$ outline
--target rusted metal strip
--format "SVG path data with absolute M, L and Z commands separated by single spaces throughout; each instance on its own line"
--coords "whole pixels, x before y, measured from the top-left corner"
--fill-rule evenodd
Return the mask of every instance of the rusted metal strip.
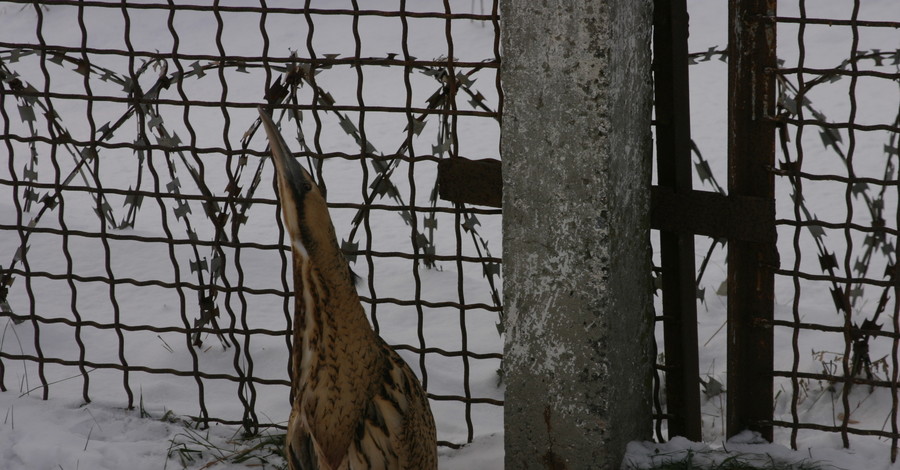
M 502 188 L 501 161 L 493 159 L 472 160 L 461 157 L 442 159 L 438 164 L 438 175 L 439 195 L 443 199 L 451 202 L 473 204 L 501 208 Z
M 669 437 L 683 436 L 693 440 L 701 440 L 700 401 L 700 384 L 698 364 L 697 337 L 696 280 L 693 232 L 663 229 L 660 234 L 660 252 L 662 272 L 662 300 L 665 362 L 667 367 L 665 376 Z M 692 181 L 690 118 L 687 39 L 688 35 L 688 20 L 686 0 L 656 0 L 654 6 L 654 63 L 658 184 L 669 194 L 690 194 Z
M 728 142 L 729 194 L 733 197 L 774 199 L 774 185 L 775 123 L 771 118 L 776 114 L 775 102 L 776 34 L 775 24 L 767 20 L 776 15 L 776 0 L 729 0 L 728 123 Z M 728 359 L 726 432 L 728 437 L 747 429 L 759 432 L 767 440 L 772 440 L 773 382 L 773 332 L 771 326 L 773 315 L 774 268 L 777 263 L 777 252 L 773 243 L 733 240 L 728 243 Z M 774 218 L 767 223 L 774 224 Z
M 651 224 L 654 229 L 680 234 L 689 234 L 765 243 L 774 243 L 776 234 L 772 222 L 775 215 L 774 200 L 755 197 L 721 195 L 717 193 L 704 191 L 675 192 L 671 187 L 653 186 L 651 192 Z M 463 158 L 444 159 L 438 166 L 439 193 L 443 200 L 500 208 L 502 187 L 500 161 L 491 159 L 479 160 L 470 160 Z
M 651 191 L 651 226 L 655 229 L 682 234 L 694 234 L 726 239 L 762 243 L 775 243 L 776 233 L 773 223 L 775 216 L 774 200 L 756 197 L 740 196 L 726 196 L 718 193 L 705 191 L 675 192 L 670 188 L 654 186 Z

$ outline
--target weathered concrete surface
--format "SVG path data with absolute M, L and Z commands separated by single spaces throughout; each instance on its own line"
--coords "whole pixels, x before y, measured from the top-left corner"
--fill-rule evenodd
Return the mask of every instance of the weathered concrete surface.
M 502 134 L 504 237 L 503 247 L 506 324 L 505 368 L 506 372 L 505 440 L 507 469 L 618 469 L 628 441 L 651 437 L 650 399 L 652 302 L 650 285 L 649 198 L 651 147 L 650 0 L 501 0 L 503 55 L 502 75 L 505 100 Z

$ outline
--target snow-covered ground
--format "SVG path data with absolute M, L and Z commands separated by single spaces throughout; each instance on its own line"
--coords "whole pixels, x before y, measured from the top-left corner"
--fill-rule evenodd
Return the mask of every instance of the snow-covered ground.
M 5 470 L 68 469 L 97 469 L 124 470 L 200 468 L 230 469 L 277 468 L 284 463 L 280 456 L 272 456 L 275 446 L 251 452 L 252 458 L 240 463 L 232 463 L 236 455 L 258 444 L 259 440 L 243 441 L 235 427 L 212 426 L 207 430 L 199 430 L 163 418 L 163 413 L 152 413 L 152 417 L 140 417 L 140 410 L 124 410 L 119 403 L 92 403 L 86 406 L 79 399 L 53 398 L 48 401 L 7 392 L 0 395 L 0 411 L 4 417 L 0 424 L 0 468 Z M 439 449 L 440 468 L 446 470 L 503 469 L 502 434 L 480 435 L 473 443 L 459 450 Z
M 629 444 L 623 466 L 630 469 L 649 468 L 667 462 L 675 462 L 690 461 L 697 468 L 718 468 L 717 465 L 740 462 L 754 465 L 763 468 L 770 468 L 774 464 L 783 468 L 788 465 L 794 465 L 800 468 L 814 468 L 824 470 L 848 470 L 855 469 L 878 470 L 895 468 L 884 455 L 884 445 L 867 443 L 850 450 L 833 445 L 802 448 L 795 451 L 782 445 L 767 443 L 756 434 L 749 432 L 745 432 L 731 438 L 727 443 L 709 444 L 693 442 L 681 437 L 676 437 L 666 443 L 644 442 L 633 442 Z
M 49 366 L 44 372 L 50 385 L 50 400 L 43 401 L 34 364 L 6 360 L 4 381 L 9 390 L 0 396 L 0 469 L 200 468 L 218 461 L 214 468 L 246 468 L 246 464 L 279 463 L 260 450 L 247 463 L 225 463 L 260 441 L 242 441 L 236 427 L 217 425 L 202 431 L 185 426 L 180 417 L 197 414 L 197 388 L 193 378 L 135 373 L 129 378 L 136 409 L 127 411 L 121 372 L 102 370 L 89 371 L 91 404 L 81 401 L 82 379 L 78 368 Z M 118 305 L 110 304 L 107 284 L 80 282 L 76 300 L 67 282 L 37 279 L 28 287 L 21 279 L 9 291 L 13 309 L 71 318 L 72 304 L 83 318 L 108 323 L 117 310 L 123 324 L 181 325 L 179 296 L 161 287 L 115 286 Z M 840 449 L 839 435 L 802 431 L 797 452 L 786 450 L 787 432 L 777 431 L 778 444 L 758 445 L 747 434 L 724 446 L 730 451 L 767 454 L 779 459 L 831 462 L 837 468 L 889 469 L 889 441 L 851 436 L 851 450 Z M 725 184 L 726 63 L 715 58 L 691 66 L 693 136 L 720 183 Z M 201 148 L 222 147 L 225 140 L 235 149 L 255 117 L 253 107 L 228 109 L 229 122 L 218 107 L 193 107 L 188 118 L 174 105 L 159 109 L 170 131 Z M 705 301 L 700 307 L 701 375 L 725 383 L 724 297 L 715 293 L 725 273 L 724 253 L 718 249 L 704 279 Z M 110 241 L 111 268 L 117 277 L 165 280 L 192 279 L 189 250 L 176 252 L 183 265 L 173 268 L 166 245 Z M 441 469 L 503 468 L 502 409 L 491 404 L 473 407 L 475 442 L 458 450 L 441 448 Z M 124 353 L 132 365 L 190 370 L 192 358 L 182 334 L 125 332 Z M 492 303 L 480 265 L 464 266 L 460 276 L 455 263 L 446 262 L 437 270 L 420 270 L 423 298 L 433 301 L 457 301 L 457 279 L 463 278 L 466 302 Z M 690 0 L 692 53 L 726 46 L 727 1 Z M 181 10 L 174 17 L 180 54 L 216 54 L 216 21 L 206 13 Z M 822 26 L 807 28 L 807 67 L 837 67 L 851 52 L 846 28 Z M 401 52 L 402 27 L 396 18 L 360 17 L 361 57 L 382 57 Z M 170 51 L 174 44 L 163 10 L 131 10 L 130 39 L 135 50 Z M 281 288 L 280 258 L 277 252 L 261 250 L 242 254 L 242 274 L 227 266 L 229 278 L 256 289 Z M 401 67 L 365 67 L 364 98 L 366 106 L 396 106 L 407 98 Z M 372 285 L 362 283 L 363 294 L 414 299 L 409 261 L 377 258 Z M 306 56 L 306 20 L 272 14 L 266 20 L 270 57 Z M 499 126 L 488 119 L 459 118 L 459 155 L 475 158 L 498 158 Z M 492 56 L 494 33 L 489 23 L 453 21 L 454 57 L 477 62 Z M 317 55 L 356 53 L 350 16 L 317 16 L 313 45 Z M 258 18 L 223 14 L 223 44 L 228 55 L 258 56 L 263 47 Z M 121 10 L 87 8 L 87 47 L 127 49 Z M 900 107 L 897 83 L 865 82 L 860 122 L 891 124 Z M 329 160 L 324 169 L 331 202 L 359 202 L 362 183 L 358 161 Z M 409 55 L 424 59 L 448 55 L 444 21 L 410 19 Z M 0 3 L 0 42 L 34 43 L 37 15 L 30 5 Z M 426 309 L 422 333 L 427 345 L 458 350 L 460 316 L 455 309 Z M 72 192 L 65 207 L 45 216 L 37 226 L 99 231 L 91 200 Z M 379 305 L 377 313 L 383 336 L 391 343 L 419 344 L 416 309 Z M 367 138 L 383 153 L 391 153 L 405 140 L 405 113 L 366 113 Z M 51 6 L 44 10 L 43 42 L 74 47 L 83 41 L 74 8 Z M 255 376 L 274 380 L 286 378 L 284 340 L 255 335 L 251 344 Z M 232 309 L 248 308 L 250 328 L 284 328 L 283 302 L 274 295 L 250 295 L 230 300 Z M 137 159 L 129 149 L 102 151 L 101 179 L 105 188 L 127 189 L 136 183 Z M 429 356 L 426 362 L 431 394 L 463 394 L 461 359 Z M 409 251 L 409 231 L 395 212 L 372 217 L 373 248 L 380 251 Z M 466 315 L 468 350 L 486 354 L 502 350 L 494 312 Z M 106 277 L 105 248 L 97 239 L 69 238 L 75 274 Z M 33 271 L 65 272 L 66 263 L 57 235 L 33 235 L 27 257 Z M 205 400 L 211 416 L 240 420 L 241 408 L 233 382 L 207 380 Z M 853 393 L 853 419 L 870 428 L 881 427 L 891 403 L 886 393 L 867 394 L 861 387 Z M 259 68 L 247 72 L 227 71 L 229 102 L 258 103 L 267 76 Z M 675 440 L 666 444 L 631 444 L 627 461 L 638 464 L 689 450 L 700 458 L 707 456 L 707 445 Z M 337 66 L 316 77 L 339 104 L 356 105 L 357 69 Z M 241 230 L 242 242 L 280 243 L 274 206 L 260 206 Z M 813 380 L 801 408 L 804 420 L 831 424 L 838 417 L 831 404 L 840 400 Z M 856 167 L 858 174 L 881 176 L 886 136 L 858 135 Z M 285 423 L 287 407 L 285 386 L 257 385 L 256 408 L 263 422 Z M 454 402 L 434 401 L 439 438 L 459 443 L 465 439 L 464 409 Z M 69 327 L 42 324 L 40 333 L 45 355 L 73 360 L 80 354 Z M 503 399 L 496 375 L 499 360 L 470 361 L 472 396 Z M 826 289 L 804 285 L 802 302 L 805 319 L 822 323 L 840 322 Z M 120 340 L 109 330 L 84 329 L 86 360 L 116 362 Z M 808 351 L 843 352 L 840 336 L 803 338 L 800 371 L 817 371 L 834 356 L 815 356 Z M 806 166 L 822 173 L 844 173 L 840 163 L 811 130 L 805 136 Z M 85 103 L 54 98 L 55 110 L 76 140 L 89 140 Z M 235 349 L 223 350 L 210 335 L 197 359 L 205 372 L 234 373 Z M 835 189 L 811 185 L 803 189 L 818 218 L 841 222 L 846 212 L 830 195 Z M 325 115 L 319 142 L 324 151 L 354 153 L 358 148 L 334 116 Z M 809 98 L 833 121 L 846 120 L 847 106 L 846 81 Z M 85 93 L 84 78 L 68 64 L 50 64 L 46 70 L 54 93 Z M 0 345 L 6 353 L 33 353 L 34 332 L 29 324 L 5 323 Z M 704 399 L 704 439 L 714 447 L 722 446 L 723 395 Z M 216 71 L 184 82 L 183 92 L 193 100 L 220 100 Z M 145 200 L 134 227 L 114 233 L 161 236 L 159 207 Z M 896 29 L 865 30 L 857 50 L 900 49 Z M 896 0 L 863 0 L 860 18 L 900 21 Z M 222 192 L 229 161 L 213 152 L 202 155 L 209 187 Z M 433 164 L 418 164 L 413 173 L 404 165 L 396 174 L 414 173 L 417 205 L 426 205 L 434 174 Z M 852 2 L 840 0 L 806 1 L 810 16 L 849 18 Z M 44 87 L 44 74 L 34 56 L 6 64 L 39 90 Z M 456 235 L 452 216 L 438 216 L 437 253 L 452 254 Z M 789 66 L 797 61 L 796 27 L 781 26 L 779 53 Z M 434 79 L 419 73 L 412 79 L 413 105 L 419 108 L 436 88 Z M 500 254 L 499 217 L 484 216 L 480 230 L 495 256 Z M 777 286 L 776 315 L 790 319 L 793 287 L 782 278 Z M 126 104 L 95 102 L 91 110 L 98 126 L 121 115 Z M 475 85 L 493 109 L 497 105 L 493 74 L 482 70 Z M 7 224 L 17 216 L 9 186 L 0 186 L 0 222 Z M 429 121 L 414 149 L 417 155 L 429 154 L 437 138 L 437 123 Z M 21 242 L 14 231 L 0 238 L 0 263 L 6 267 Z M 790 369 L 791 339 L 780 332 L 776 344 L 777 367 Z M 50 146 L 39 146 L 39 182 L 53 183 L 55 170 L 45 157 Z M 98 53 L 91 62 L 127 74 L 127 61 Z M 13 134 L 29 135 L 14 104 L 5 102 Z M 197 203 L 191 216 L 201 240 L 213 234 Z M 354 210 L 333 210 L 339 236 L 348 233 Z M 779 217 L 793 215 L 786 181 L 779 184 Z M 482 12 L 483 2 L 451 1 L 455 12 Z M 91 79 L 93 93 L 125 96 L 111 84 Z M 14 142 L 19 180 L 31 150 Z M 257 197 L 272 197 L 270 169 L 265 168 Z M 443 11 L 443 2 L 422 0 L 411 7 L 421 11 Z M 116 131 L 115 141 L 130 142 L 136 137 L 133 124 Z M 817 263 L 811 239 L 802 239 L 805 263 Z M 793 264 L 792 246 L 781 242 L 782 267 Z M 311 146 L 316 123 L 308 115 L 301 125 Z M 784 418 L 790 392 L 780 393 L 775 413 Z M 372 0 L 361 8 L 394 9 L 397 2 Z M 396 178 L 403 197 L 412 197 L 408 177 Z M 781 2 L 780 14 L 796 16 L 795 2 Z M 183 193 L 196 192 L 182 166 Z M 167 207 L 175 238 L 186 237 Z M 828 237 L 840 260 L 842 235 Z M 873 360 L 886 353 L 882 342 L 873 342 Z M 889 194 L 886 214 L 894 214 L 898 196 Z M 372 274 L 365 262 L 353 266 L 366 279 Z M 73 165 L 71 157 L 62 155 L 62 177 Z M 166 172 L 160 152 L 154 153 L 158 173 Z M 329 8 L 352 8 L 351 2 L 326 2 Z M 706 251 L 709 241 L 697 238 L 697 255 Z M 265 144 L 258 134 L 249 147 L 261 151 Z M 109 195 L 117 212 L 126 198 Z M 163 98 L 178 100 L 180 91 L 173 87 Z M 0 178 L 10 179 L 8 165 L 0 165 Z M 896 65 L 884 64 L 878 70 L 896 73 Z M 151 176 L 145 172 L 144 190 L 152 189 Z M 35 292 L 35 306 L 29 306 L 28 288 Z M 154 82 L 156 73 L 147 73 L 145 86 Z M 474 246 L 466 241 L 465 254 L 474 255 Z M 790 242 L 793 234 L 785 230 L 779 238 Z M 348 112 L 349 119 L 359 123 L 360 115 Z M 193 292 L 188 292 L 187 305 L 194 306 Z M 709 189 L 698 177 L 694 187 Z M 416 365 L 419 357 L 403 352 Z

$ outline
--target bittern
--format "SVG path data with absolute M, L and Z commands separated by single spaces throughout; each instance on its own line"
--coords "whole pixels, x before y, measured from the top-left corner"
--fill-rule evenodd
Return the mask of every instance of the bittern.
M 418 379 L 401 357 L 376 334 L 369 324 L 355 286 L 354 277 L 338 245 L 333 224 L 323 194 L 309 173 L 293 159 L 286 143 L 265 110 L 259 110 L 268 139 L 275 170 L 282 217 L 292 242 L 295 300 L 291 377 L 293 400 L 284 450 L 291 470 L 319 470 L 394 469 L 424 470 L 437 468 L 435 425 L 426 395 Z

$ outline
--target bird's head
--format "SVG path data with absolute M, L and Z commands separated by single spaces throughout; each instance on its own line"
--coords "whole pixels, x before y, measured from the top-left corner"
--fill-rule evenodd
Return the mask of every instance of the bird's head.
M 276 173 L 279 200 L 282 208 L 282 216 L 292 242 L 292 246 L 295 257 L 300 256 L 306 261 L 328 255 L 332 256 L 339 254 L 334 229 L 323 194 L 311 175 L 293 158 L 286 143 L 267 112 L 260 106 L 259 111 L 269 142 Z

